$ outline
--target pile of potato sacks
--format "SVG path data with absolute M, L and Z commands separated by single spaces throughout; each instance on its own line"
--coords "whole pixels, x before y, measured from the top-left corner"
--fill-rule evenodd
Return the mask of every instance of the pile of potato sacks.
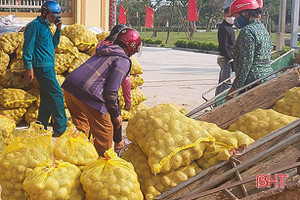
M 229 159 L 233 150 L 243 146 L 247 146 L 254 142 L 253 139 L 241 132 L 230 132 L 222 129 L 211 123 L 201 122 L 187 117 L 180 111 L 178 106 L 171 104 L 160 104 L 152 108 L 144 109 L 136 114 L 134 117 L 129 120 L 126 132 L 127 136 L 133 143 L 129 145 L 127 150 L 122 154 L 122 158 L 132 163 L 136 170 L 141 185 L 141 189 L 146 199 L 151 199 L 187 180 L 199 173 L 204 169 L 208 168 L 221 161 Z
M 22 58 L 23 52 L 23 44 L 24 40 L 23 33 L 14 33 L 3 34 L 0 38 L 0 110 L 0 114 L 5 115 L 15 120 L 17 124 L 24 120 L 28 124 L 29 124 L 37 119 L 38 110 L 40 102 L 39 93 L 39 84 L 35 78 L 31 84 L 24 79 L 24 74 L 25 70 Z M 68 74 L 81 65 L 95 53 L 97 43 L 102 40 L 105 39 L 109 32 L 104 32 L 96 35 L 83 25 L 75 24 L 63 28 L 62 35 L 58 46 L 55 50 L 55 68 L 59 84 L 63 83 Z M 128 112 L 122 109 L 122 115 L 124 119 L 128 119 L 133 116 L 136 112 L 146 107 L 142 102 L 146 99 L 145 95 L 137 88 L 144 83 L 144 79 L 140 76 L 143 72 L 142 68 L 136 59 L 132 57 L 133 66 L 130 73 L 131 75 L 132 89 L 131 93 L 132 97 L 132 109 Z M 122 90 L 120 89 L 119 94 L 121 107 L 124 108 L 124 101 L 122 95 Z M 71 118 L 69 112 L 66 107 L 67 118 Z M 52 27 L 51 27 L 52 33 L 56 30 Z
M 72 124 L 67 130 L 58 140 L 54 147 L 51 132 L 44 130 L 42 125 L 31 123 L 29 128 L 21 131 L 19 135 L 13 139 L 0 155 L 0 172 L 2 175 L 0 178 L 0 184 L 2 189 L 1 196 L 2 200 L 22 200 L 26 199 L 47 200 L 55 200 L 59 199 L 64 200 L 97 200 L 101 199 L 122 200 L 142 200 L 143 197 L 137 175 L 132 164 L 118 157 L 112 148 L 105 152 L 105 158 L 99 158 L 95 148 L 90 140 L 81 132 L 79 132 Z M 2 131 L 9 128 L 1 127 Z

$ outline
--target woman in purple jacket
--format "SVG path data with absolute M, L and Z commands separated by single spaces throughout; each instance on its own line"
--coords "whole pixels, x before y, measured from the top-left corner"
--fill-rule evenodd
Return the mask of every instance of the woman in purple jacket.
M 121 84 L 131 70 L 131 63 L 130 56 L 139 51 L 141 44 L 141 39 L 139 33 L 135 30 L 131 28 L 124 28 L 118 35 L 113 45 L 106 46 L 105 45 L 97 49 L 96 54 L 89 59 L 83 64 L 72 72 L 66 79 L 62 86 L 64 93 L 66 102 L 71 114 L 72 120 L 78 130 L 82 131 L 87 135 L 91 132 L 95 138 L 94 144 L 99 155 L 103 157 L 104 151 L 112 147 L 113 130 L 113 126 L 110 119 L 114 120 L 119 128 L 122 124 L 122 120 L 118 99 L 118 91 Z

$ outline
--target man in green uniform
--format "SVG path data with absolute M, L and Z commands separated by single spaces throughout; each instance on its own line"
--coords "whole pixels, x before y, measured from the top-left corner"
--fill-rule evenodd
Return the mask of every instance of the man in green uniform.
M 58 136 L 65 132 L 67 126 L 63 95 L 62 90 L 56 78 L 56 74 L 54 69 L 55 53 L 54 49 L 58 46 L 60 39 L 62 22 L 61 21 L 61 8 L 57 2 L 53 1 L 46 1 L 41 8 L 41 16 L 39 16 L 28 25 L 24 33 L 23 58 L 25 69 L 26 67 L 25 78 L 32 83 L 33 75 L 34 74 L 40 86 L 40 95 L 41 101 L 38 116 L 38 120 L 43 124 L 46 130 L 48 125 L 51 114 L 54 121 L 53 129 L 54 136 Z M 57 28 L 55 34 L 53 35 L 49 27 L 54 22 Z

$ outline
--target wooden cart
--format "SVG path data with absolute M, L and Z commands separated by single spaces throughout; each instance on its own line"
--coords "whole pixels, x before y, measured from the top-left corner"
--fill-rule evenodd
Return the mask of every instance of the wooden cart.
M 300 181 L 298 182 L 297 175 L 300 171 L 296 168 L 300 166 L 298 159 L 300 156 L 300 119 L 272 133 L 250 145 L 242 155 L 236 156 L 231 158 L 227 161 L 220 163 L 204 171 L 155 198 L 156 199 L 180 199 L 184 200 L 197 199 L 279 199 L 291 199 L 287 195 L 296 199 L 300 199 Z M 206 112 L 197 118 L 198 120 L 215 123 L 220 127 L 225 129 L 242 115 L 259 108 L 265 109 L 273 107 L 276 102 L 284 96 L 289 89 L 300 85 L 300 80 L 299 75 L 300 71 L 300 67 L 295 67 L 286 71 L 273 79 L 252 89 L 218 107 Z M 259 174 L 275 174 L 277 173 L 288 173 L 289 177 L 285 188 L 264 188 L 260 189 L 256 187 L 256 176 Z

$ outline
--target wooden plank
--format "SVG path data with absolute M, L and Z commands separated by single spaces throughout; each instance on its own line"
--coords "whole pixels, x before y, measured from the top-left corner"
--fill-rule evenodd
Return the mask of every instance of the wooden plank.
M 227 128 L 231 124 L 235 122 L 238 118 L 240 116 L 258 108 L 262 108 L 264 109 L 272 107 L 275 103 L 277 101 L 283 97 L 289 89 L 299 85 L 300 82 L 298 68 L 293 68 L 282 74 L 274 79 L 267 82 L 258 86 L 251 90 L 239 96 L 212 110 L 207 112 L 203 115 L 198 118 L 198 120 L 203 121 L 209 122 L 217 124 L 220 128 Z
M 229 185 L 224 185 L 217 188 L 212 189 L 201 193 L 190 196 L 189 199 L 190 200 L 201 197 L 206 196 L 206 195 L 216 193 L 216 192 L 231 188 L 237 186 L 241 185 L 242 184 L 248 183 L 248 182 L 256 180 L 256 176 L 252 176 L 252 177 L 246 179 L 242 181 L 237 181 Z M 295 162 L 297 163 L 293 163 L 293 164 L 282 168 L 276 169 L 266 173 L 267 174 L 274 174 L 279 173 L 283 171 L 285 171 L 289 169 L 294 168 L 300 165 L 300 162 Z M 180 200 L 179 199 L 183 200 L 185 198 L 176 198 L 176 200 Z
M 178 198 L 183 200 L 186 199 L 190 199 L 193 195 L 210 189 L 221 183 L 225 180 L 231 178 L 236 171 L 243 171 L 251 167 L 257 163 L 285 149 L 287 146 L 295 144 L 299 142 L 300 142 L 300 133 L 298 133 L 290 137 L 285 140 L 280 142 L 272 147 L 256 155 L 255 155 L 247 161 L 239 165 L 235 168 L 230 170 L 214 179 L 213 179 L 209 182 L 200 185 L 188 194 L 184 195 L 184 196 L 180 198 Z

